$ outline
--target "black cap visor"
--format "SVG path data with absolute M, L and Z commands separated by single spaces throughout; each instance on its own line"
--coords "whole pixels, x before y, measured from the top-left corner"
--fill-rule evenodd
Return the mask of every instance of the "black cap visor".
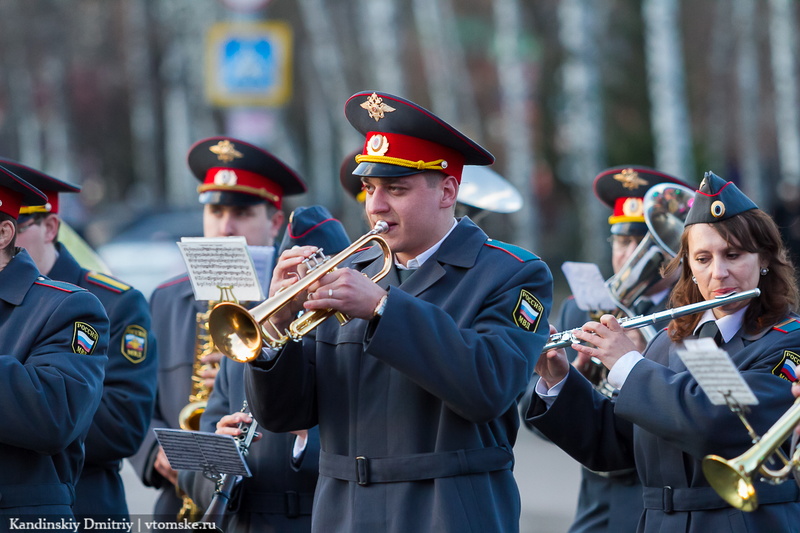
M 205 191 L 199 194 L 199 202 L 202 204 L 227 205 L 236 206 L 244 206 L 255 205 L 261 203 L 267 203 L 268 199 L 258 196 L 239 192 L 229 191 Z

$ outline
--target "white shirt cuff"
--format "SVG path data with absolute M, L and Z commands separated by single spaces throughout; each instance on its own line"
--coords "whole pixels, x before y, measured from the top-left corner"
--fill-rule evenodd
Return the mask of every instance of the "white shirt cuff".
M 307 438 L 300 437 L 296 434 L 293 449 L 293 458 L 296 462 L 301 457 L 305 450 L 307 443 Z
M 535 386 L 535 392 L 544 402 L 548 410 L 555 401 L 567 378 L 566 377 L 548 390 L 544 380 L 540 378 Z
M 273 361 L 277 356 L 279 352 L 279 350 L 274 349 L 270 347 L 263 347 L 260 359 L 265 360 L 269 362 Z
M 625 381 L 635 365 L 643 358 L 642 354 L 639 352 L 634 350 L 627 353 L 617 360 L 617 361 L 609 372 L 607 378 L 610 385 L 617 389 L 621 389 Z

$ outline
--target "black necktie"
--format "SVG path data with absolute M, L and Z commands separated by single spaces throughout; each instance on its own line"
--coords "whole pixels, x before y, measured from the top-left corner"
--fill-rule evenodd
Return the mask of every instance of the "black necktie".
M 714 320 L 703 323 L 698 331 L 698 337 L 703 338 L 707 337 L 713 339 L 715 343 L 719 346 L 722 344 L 722 336 L 716 323 Z
M 632 310 L 636 316 L 646 315 L 653 307 L 654 302 L 650 298 L 644 297 L 640 297 L 634 304 Z
M 397 270 L 399 279 L 401 284 L 407 280 L 415 271 L 417 269 L 402 269 L 398 268 Z

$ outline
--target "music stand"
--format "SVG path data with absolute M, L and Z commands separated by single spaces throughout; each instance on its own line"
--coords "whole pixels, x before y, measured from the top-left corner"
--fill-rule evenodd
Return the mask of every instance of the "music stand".
M 223 474 L 251 477 L 252 474 L 233 436 L 213 433 L 164 428 L 155 428 L 156 438 L 164 450 L 172 469 L 181 470 L 201 471 L 205 477 L 216 481 L 220 479 Z

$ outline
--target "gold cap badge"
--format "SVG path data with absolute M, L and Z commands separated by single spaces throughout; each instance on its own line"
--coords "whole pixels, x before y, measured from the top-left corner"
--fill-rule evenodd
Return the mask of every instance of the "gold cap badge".
M 630 190 L 634 190 L 649 183 L 645 180 L 640 178 L 637 172 L 629 168 L 630 169 L 625 169 L 621 172 L 614 175 L 614 179 L 621 182 L 624 188 Z
M 226 139 L 221 141 L 216 145 L 210 147 L 209 149 L 212 153 L 216 154 L 219 160 L 227 164 L 237 158 L 242 158 L 243 154 L 235 149 L 235 147 L 233 143 Z
M 367 100 L 359 105 L 364 109 L 368 111 L 370 118 L 373 118 L 376 122 L 385 117 L 385 113 L 393 112 L 396 109 L 384 103 L 382 98 L 375 93 L 373 93 Z

